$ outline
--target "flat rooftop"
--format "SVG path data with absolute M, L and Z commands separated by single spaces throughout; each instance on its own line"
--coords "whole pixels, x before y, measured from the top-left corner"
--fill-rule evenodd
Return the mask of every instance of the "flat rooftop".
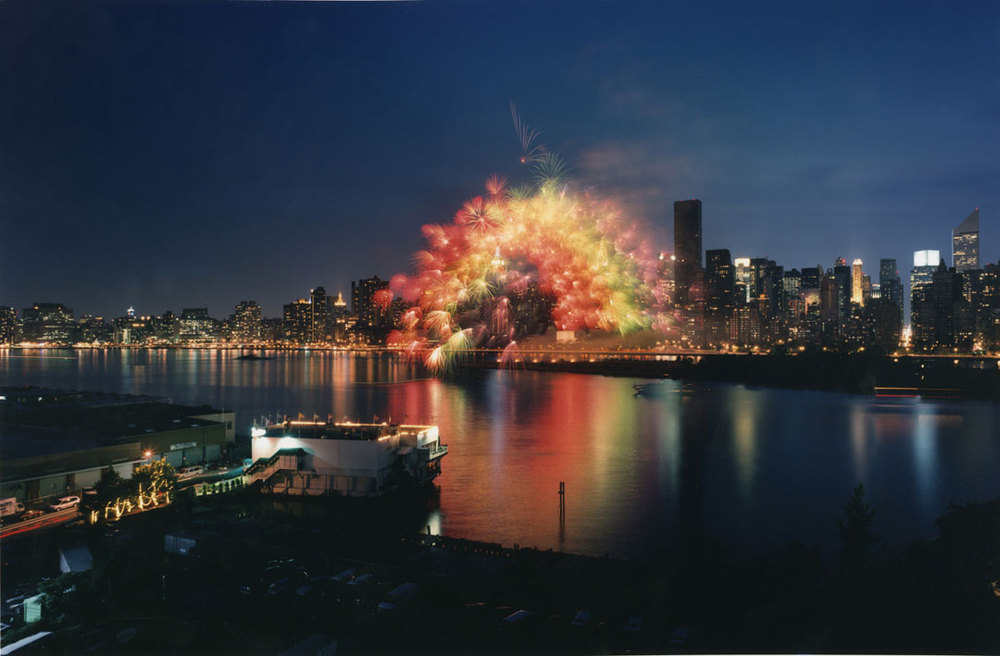
M 13 459 L 89 449 L 135 441 L 140 436 L 202 426 L 216 425 L 220 422 L 192 418 L 196 415 L 218 412 L 209 406 L 186 406 L 173 404 L 162 398 L 93 392 L 56 390 L 33 387 L 0 387 L 0 459 Z
M 291 436 L 299 438 L 349 440 L 370 441 L 395 435 L 412 435 L 433 428 L 433 426 L 393 424 L 369 424 L 345 422 L 340 423 L 316 421 L 307 421 L 297 420 L 268 426 L 264 429 L 266 437 L 276 437 Z

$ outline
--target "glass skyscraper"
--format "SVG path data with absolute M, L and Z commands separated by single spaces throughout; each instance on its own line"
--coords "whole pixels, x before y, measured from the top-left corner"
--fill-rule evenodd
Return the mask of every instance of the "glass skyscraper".
M 911 298 L 911 327 L 916 325 L 916 304 L 924 299 L 924 291 L 932 282 L 934 273 L 937 269 L 940 262 L 940 252 L 935 250 L 914 251 L 913 268 L 910 276 Z
M 960 223 L 953 231 L 952 245 L 953 253 L 953 265 L 957 272 L 979 269 L 979 208 L 977 208 Z

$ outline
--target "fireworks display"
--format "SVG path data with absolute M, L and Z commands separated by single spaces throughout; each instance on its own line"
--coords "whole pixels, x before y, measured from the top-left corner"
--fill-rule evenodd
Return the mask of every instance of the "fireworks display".
M 470 347 L 497 348 L 509 354 L 521 336 L 540 333 L 553 324 L 558 330 L 630 332 L 655 326 L 658 318 L 650 308 L 659 307 L 656 254 L 634 222 L 627 219 L 614 202 L 575 187 L 567 178 L 567 166 L 559 155 L 536 143 L 538 133 L 525 125 L 512 104 L 511 111 L 522 148 L 522 162 L 531 167 L 535 180 L 529 185 L 510 187 L 506 178 L 494 175 L 487 180 L 485 194 L 471 199 L 460 208 L 449 225 L 425 225 L 422 230 L 429 246 L 415 255 L 415 274 L 393 276 L 390 291 L 408 304 L 398 329 L 389 335 L 388 344 L 405 347 L 414 358 L 422 358 L 432 370 L 442 371 Z M 378 299 L 387 306 L 392 298 Z

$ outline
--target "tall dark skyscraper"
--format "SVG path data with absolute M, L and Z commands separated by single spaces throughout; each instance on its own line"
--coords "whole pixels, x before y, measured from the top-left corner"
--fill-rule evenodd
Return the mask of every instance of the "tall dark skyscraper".
M 705 273 L 706 287 L 705 318 L 707 342 L 716 347 L 729 341 L 732 314 L 735 307 L 735 272 L 730 252 L 727 248 L 706 251 L 706 269 Z
M 924 290 L 930 284 L 941 260 L 939 250 L 914 251 L 913 268 L 910 275 L 910 290 L 911 302 L 910 306 L 911 326 L 915 328 L 918 303 L 924 300 Z
M 824 274 L 823 270 L 821 266 L 814 267 L 804 267 L 801 272 L 801 287 L 804 289 L 820 289 L 820 282 Z
M 701 200 L 693 199 L 685 201 L 675 201 L 674 206 L 674 254 L 676 258 L 674 268 L 676 305 L 689 305 L 691 288 L 696 278 L 696 272 L 702 267 L 702 209 Z
M 363 335 L 371 342 L 378 342 L 380 337 L 384 338 L 385 329 L 388 322 L 384 312 L 377 307 L 375 300 L 375 294 L 381 290 L 388 289 L 389 282 L 381 279 L 376 275 L 371 278 L 351 282 L 352 309 L 357 318 L 355 330 Z
M 311 308 L 310 309 L 310 331 L 309 340 L 314 343 L 322 342 L 327 338 L 328 330 L 328 299 L 325 290 L 321 285 L 311 290 L 310 297 Z
M 953 267 L 959 272 L 980 268 L 979 263 L 979 207 L 972 212 L 953 230 L 952 246 L 953 250 Z
M 282 326 L 282 330 L 285 340 L 294 344 L 308 344 L 311 332 L 312 309 L 310 301 L 303 299 L 298 299 L 292 303 L 284 305 L 284 310 Z
M 880 261 L 879 278 L 879 282 L 882 300 L 895 304 L 899 308 L 900 321 L 902 322 L 904 304 L 903 287 L 902 281 L 897 268 L 897 261 L 893 258 L 882 258 Z
M 842 327 L 850 314 L 852 269 L 847 264 L 845 258 L 841 257 L 835 261 L 833 273 L 837 283 L 838 301 L 838 321 Z

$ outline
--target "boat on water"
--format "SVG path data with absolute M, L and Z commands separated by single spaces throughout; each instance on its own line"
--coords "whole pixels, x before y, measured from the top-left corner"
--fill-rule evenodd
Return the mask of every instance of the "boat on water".
M 253 463 L 244 471 L 244 485 L 258 485 L 266 493 L 305 496 L 333 495 L 373 497 L 401 487 L 428 484 L 441 473 L 441 463 L 449 448 L 441 442 L 437 426 L 401 424 L 288 420 L 281 423 L 253 428 L 251 442 Z

